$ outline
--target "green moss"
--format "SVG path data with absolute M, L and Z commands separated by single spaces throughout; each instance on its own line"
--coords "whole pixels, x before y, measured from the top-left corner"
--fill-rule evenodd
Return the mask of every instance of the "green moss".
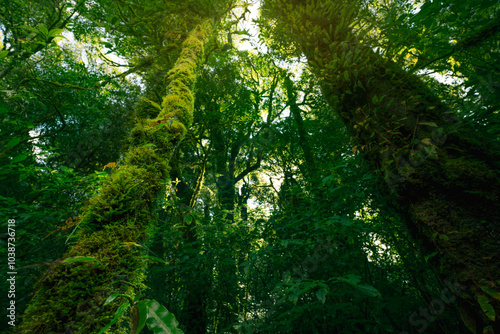
M 103 308 L 103 303 L 111 293 L 126 293 L 134 296 L 135 292 L 131 285 L 140 286 L 144 275 L 145 264 L 139 258 L 140 248 L 130 244 L 137 242 L 137 237 L 145 237 L 143 230 L 126 225 L 120 226 L 109 226 L 103 231 L 91 233 L 83 233 L 77 245 L 67 252 L 65 257 L 90 256 L 99 261 L 54 264 L 45 274 L 44 280 L 40 283 L 36 298 L 27 311 L 30 317 L 27 325 L 22 325 L 15 330 L 19 333 L 94 333 L 102 328 L 109 322 L 114 311 L 123 301 L 119 300 Z

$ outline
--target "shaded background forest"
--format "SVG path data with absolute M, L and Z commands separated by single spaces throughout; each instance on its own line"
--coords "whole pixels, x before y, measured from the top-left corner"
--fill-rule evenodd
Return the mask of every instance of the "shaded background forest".
M 192 123 L 182 140 L 170 140 L 168 167 L 170 176 L 157 196 L 143 236 L 125 245 L 138 263 L 136 288 L 174 313 L 184 333 L 494 333 L 499 310 L 498 206 L 499 140 L 499 4 L 491 0 L 459 1 L 264 1 L 255 4 L 218 0 L 185 1 L 123 0 L 103 1 L 11 0 L 0 5 L 0 212 L 3 235 L 9 219 L 16 219 L 17 312 L 20 316 L 41 288 L 37 281 L 57 266 L 81 235 L 100 229 L 87 220 L 79 225 L 104 181 L 122 167 L 127 149 L 134 145 L 129 133 L 157 116 L 170 86 L 166 76 L 180 57 L 185 39 L 203 21 L 211 26 L 193 90 L 195 96 Z M 75 314 L 63 314 L 55 323 L 75 318 L 90 309 L 85 296 L 69 292 Z M 443 228 L 431 219 L 443 206 L 465 208 Z M 173 116 L 158 126 L 173 129 L 184 121 Z M 459 246 L 475 251 L 461 265 Z M 133 218 L 135 206 L 114 208 L 116 216 L 126 212 Z M 7 233 L 0 242 L 1 257 L 7 259 Z M 107 318 L 100 319 L 92 328 L 101 328 L 108 323 L 116 307 Z M 9 289 L 5 269 L 2 274 L 2 295 Z M 129 332 L 126 319 L 114 331 Z M 68 332 L 60 328 L 34 332 Z M 8 301 L 2 297 L 0 305 L 5 311 Z M 88 333 L 77 326 L 69 332 Z M 127 272 L 120 280 L 129 281 Z

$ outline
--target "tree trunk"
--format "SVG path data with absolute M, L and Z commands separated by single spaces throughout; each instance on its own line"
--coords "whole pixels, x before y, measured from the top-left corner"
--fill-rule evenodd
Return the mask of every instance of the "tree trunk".
M 79 226 L 79 241 L 58 261 L 54 261 L 39 283 L 37 293 L 24 316 L 24 322 L 16 328 L 15 333 L 96 333 L 110 321 L 117 308 L 124 300 L 119 298 L 104 308 L 103 302 L 114 292 L 135 296 L 143 286 L 142 281 L 146 265 L 140 257 L 142 250 L 141 244 L 147 237 L 151 222 L 155 220 L 155 206 L 158 193 L 165 189 L 164 184 L 169 178 L 169 162 L 174 148 L 184 137 L 193 117 L 193 97 L 191 88 L 196 78 L 196 70 L 202 60 L 204 43 L 208 34 L 201 25 L 194 29 L 183 43 L 181 55 L 167 75 L 167 93 L 162 105 L 162 109 L 157 118 L 142 121 L 132 130 L 129 149 L 125 156 L 124 161 L 103 183 L 98 194 L 92 198 L 82 217 Z M 114 325 L 108 332 L 125 333 L 123 326 Z
M 314 184 L 316 180 L 315 176 L 317 172 L 317 168 L 314 156 L 314 152 L 309 142 L 308 136 L 301 113 L 301 110 L 296 101 L 297 98 L 295 88 L 292 81 L 288 75 L 285 79 L 285 86 L 287 95 L 288 103 L 290 107 L 290 111 L 296 124 L 299 137 L 299 144 L 303 152 L 305 160 L 305 164 L 306 178 L 308 178 L 310 182 Z
M 188 185 L 183 178 L 178 159 L 179 155 L 179 151 L 171 161 L 171 175 L 172 179 L 181 180 L 177 184 L 177 188 L 176 195 L 179 199 L 179 206 L 177 210 L 180 212 L 178 225 L 182 232 L 179 239 L 178 246 L 178 250 L 180 254 L 184 254 L 179 260 L 178 266 L 183 267 L 192 266 L 193 261 L 199 256 L 203 242 L 199 238 L 197 231 L 199 222 L 191 215 L 192 220 L 188 223 L 184 219 L 185 214 L 190 214 L 202 185 L 205 173 L 205 166 L 203 165 L 193 186 Z M 185 296 L 182 305 L 182 311 L 176 316 L 180 323 L 186 326 L 186 333 L 201 334 L 206 333 L 208 321 L 206 312 L 207 302 L 207 296 L 209 288 L 207 274 L 208 276 L 208 270 L 203 263 L 197 267 L 197 276 L 187 275 L 178 276 L 179 284 L 185 292 Z M 164 289 L 160 289 L 156 291 L 161 294 Z
M 363 34 L 354 28 L 359 20 L 359 9 L 353 1 L 266 1 L 266 14 L 276 22 L 275 32 L 282 38 L 281 42 L 293 43 L 305 54 L 312 69 L 320 80 L 324 95 L 334 111 L 338 113 L 356 141 L 355 153 L 364 152 L 373 166 L 384 178 L 393 203 L 406 218 L 413 232 L 427 247 L 426 252 L 439 251 L 439 271 L 444 279 L 467 288 L 460 293 L 459 309 L 465 324 L 473 332 L 482 331 L 485 324 L 491 321 L 480 308 L 478 301 L 491 304 L 500 313 L 500 302 L 484 291 L 498 294 L 499 288 L 495 280 L 500 277 L 499 244 L 500 198 L 499 158 L 492 148 L 495 144 L 489 142 L 473 129 L 453 117 L 453 112 L 438 99 L 419 79 L 373 51 L 370 45 L 362 44 Z

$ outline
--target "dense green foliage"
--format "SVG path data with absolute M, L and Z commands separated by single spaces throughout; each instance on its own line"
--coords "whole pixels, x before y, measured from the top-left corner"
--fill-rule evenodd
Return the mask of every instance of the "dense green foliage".
M 15 251 L 15 297 L 1 298 L 0 307 L 5 310 L 15 299 L 16 325 L 0 326 L 2 333 L 424 333 L 492 333 L 500 331 L 500 164 L 499 76 L 499 7 L 495 1 L 267 0 L 254 4 L 229 0 L 148 0 L 44 1 L 11 0 L 0 7 L 0 232 L 0 256 L 6 260 Z M 7 269 L 0 273 L 2 297 L 12 290 Z M 8 228 L 8 219 L 15 219 L 15 235 Z

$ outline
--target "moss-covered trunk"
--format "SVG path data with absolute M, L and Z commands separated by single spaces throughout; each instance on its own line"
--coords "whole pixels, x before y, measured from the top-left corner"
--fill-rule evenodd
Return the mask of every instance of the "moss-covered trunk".
M 167 91 L 158 118 L 143 120 L 132 130 L 129 149 L 123 161 L 110 176 L 104 180 L 98 194 L 93 197 L 81 218 L 78 242 L 70 248 L 61 261 L 57 261 L 47 270 L 39 283 L 36 295 L 24 315 L 22 324 L 15 329 L 15 333 L 96 333 L 110 321 L 116 309 L 124 300 L 118 300 L 103 308 L 104 302 L 111 293 L 134 295 L 141 289 L 146 266 L 141 257 L 143 250 L 141 245 L 147 238 L 150 225 L 155 221 L 155 206 L 157 197 L 169 183 L 169 161 L 175 148 L 184 137 L 193 117 L 193 100 L 192 87 L 196 78 L 196 71 L 203 57 L 204 44 L 207 34 L 203 26 L 197 26 L 183 43 L 181 53 L 173 68 L 167 74 Z M 128 325 L 114 326 L 107 332 L 124 333 L 129 332 Z
M 475 130 L 461 123 L 417 77 L 407 73 L 395 64 L 374 52 L 372 48 L 361 41 L 364 35 L 356 26 L 359 14 L 354 1 L 297 1 L 267 0 L 264 8 L 270 20 L 274 20 L 276 37 L 282 42 L 295 44 L 299 51 L 305 54 L 312 69 L 321 81 L 323 92 L 332 107 L 340 116 L 356 142 L 355 153 L 363 152 L 376 170 L 384 177 L 386 187 L 395 205 L 407 218 L 411 228 L 422 242 L 425 252 L 438 251 L 436 264 L 443 278 L 467 287 L 461 294 L 459 309 L 466 326 L 473 332 L 481 330 L 491 319 L 481 309 L 478 301 L 491 304 L 498 315 L 500 311 L 500 302 L 487 292 L 497 294 L 500 289 L 495 281 L 500 277 L 499 251 L 500 247 L 500 206 L 499 157 L 490 143 Z

